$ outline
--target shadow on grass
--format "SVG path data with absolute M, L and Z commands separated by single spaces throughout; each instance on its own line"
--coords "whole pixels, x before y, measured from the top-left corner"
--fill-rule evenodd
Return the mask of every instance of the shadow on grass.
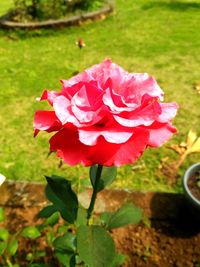
M 14 41 L 23 40 L 31 38 L 38 38 L 43 37 L 54 36 L 59 34 L 62 33 L 62 29 L 63 31 L 67 29 L 61 28 L 58 29 L 37 29 L 33 30 L 23 29 L 0 29 L 0 37 L 4 37 L 8 39 L 9 40 Z
M 173 0 L 166 2 L 159 2 L 161 1 L 150 2 L 142 6 L 142 9 L 145 10 L 151 9 L 154 8 L 164 8 L 177 11 L 185 11 L 192 8 L 195 9 L 200 9 L 200 3 L 194 2 L 184 2 Z

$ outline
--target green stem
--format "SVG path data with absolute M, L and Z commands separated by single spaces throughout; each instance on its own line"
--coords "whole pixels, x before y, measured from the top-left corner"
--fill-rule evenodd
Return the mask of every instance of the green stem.
M 87 217 L 88 223 L 91 217 L 93 212 L 96 199 L 98 191 L 98 187 L 100 180 L 103 167 L 102 165 L 98 165 L 96 176 L 93 192 L 92 196 L 88 210 Z
M 7 257 L 6 262 L 8 266 L 9 267 L 13 267 L 13 265 Z

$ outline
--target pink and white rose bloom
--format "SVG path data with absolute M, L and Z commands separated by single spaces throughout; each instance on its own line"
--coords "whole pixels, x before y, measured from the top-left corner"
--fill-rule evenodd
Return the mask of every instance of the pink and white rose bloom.
M 50 151 L 57 151 L 57 156 L 62 158 L 67 164 L 74 165 L 80 163 L 86 166 L 90 166 L 94 164 L 100 164 L 106 166 L 119 166 L 125 164 L 132 163 L 139 158 L 147 147 L 159 147 L 164 143 L 176 132 L 176 128 L 172 126 L 171 121 L 175 116 L 178 108 L 176 102 L 168 103 L 163 103 L 163 92 L 154 78 L 145 73 L 128 73 L 120 67 L 109 60 L 105 61 L 86 70 L 82 73 L 75 76 L 68 80 L 62 80 L 62 90 L 59 92 L 45 90 L 39 100 L 47 100 L 52 108 L 50 111 L 40 110 L 35 113 L 34 126 L 36 136 L 39 131 L 56 132 L 50 139 Z

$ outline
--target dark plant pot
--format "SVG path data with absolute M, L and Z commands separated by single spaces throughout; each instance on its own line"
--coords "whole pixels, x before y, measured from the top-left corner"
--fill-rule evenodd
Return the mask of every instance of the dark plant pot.
M 199 218 L 200 216 L 200 200 L 199 200 L 194 196 L 189 187 L 188 184 L 189 179 L 197 172 L 200 171 L 200 162 L 189 167 L 185 173 L 184 177 L 183 178 L 183 187 L 185 194 L 186 197 L 191 206 L 192 207 L 193 207 L 195 211 L 199 213 Z

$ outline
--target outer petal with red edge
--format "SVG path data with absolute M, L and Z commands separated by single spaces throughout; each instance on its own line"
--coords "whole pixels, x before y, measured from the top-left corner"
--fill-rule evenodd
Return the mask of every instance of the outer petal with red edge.
M 89 158 L 93 159 L 94 164 L 100 164 L 106 166 L 120 166 L 124 164 L 127 164 L 135 162 L 142 154 L 144 151 L 148 143 L 149 137 L 149 132 L 139 128 L 134 131 L 133 135 L 126 143 L 120 144 L 114 144 L 106 142 L 105 141 L 103 137 L 100 137 L 96 146 L 91 147 L 89 151 Z
M 86 145 L 92 146 L 96 145 L 100 136 L 103 136 L 106 141 L 110 143 L 119 144 L 127 142 L 131 137 L 133 134 L 134 130 L 131 128 L 127 128 L 115 123 L 115 124 L 108 125 L 110 124 L 103 126 L 105 127 L 98 126 L 98 124 L 93 126 L 81 128 L 78 129 L 79 135 L 79 140 Z
M 164 144 L 167 140 L 171 138 L 173 134 L 177 131 L 175 127 L 174 127 L 169 123 L 165 123 L 155 122 L 150 126 L 146 128 L 150 130 L 149 131 L 150 135 L 148 145 L 154 147 L 158 147 Z
M 88 146 L 81 143 L 78 138 L 78 131 L 74 128 L 64 128 L 56 134 L 50 139 L 50 147 L 51 151 L 57 151 L 57 156 L 61 157 L 67 164 L 74 165 L 80 163 L 86 166 L 90 166 L 94 164 L 101 164 L 105 166 L 111 166 L 113 165 L 118 166 L 136 161 L 141 155 L 145 149 L 147 145 L 149 137 L 149 133 L 144 129 L 136 129 L 133 135 L 126 143 L 120 144 L 114 144 L 106 142 L 103 137 L 98 138 L 98 143 L 94 146 Z
M 48 100 L 49 103 L 52 107 L 55 98 L 61 94 L 55 91 L 51 91 L 45 90 L 42 95 L 38 100 L 40 101 L 44 100 Z
M 50 132 L 59 130 L 61 126 L 61 122 L 58 120 L 57 116 L 56 116 L 54 111 L 47 111 L 40 110 L 36 111 L 34 119 L 34 127 L 35 131 L 34 135 L 35 137 L 38 133 L 38 132 L 43 130 L 44 131 Z
M 92 162 L 87 159 L 88 147 L 80 142 L 78 137 L 78 133 L 76 129 L 76 128 L 68 126 L 70 127 L 66 128 L 65 128 L 61 130 L 52 137 L 49 142 L 50 142 L 50 151 L 57 151 L 57 156 L 62 158 L 64 161 L 70 165 L 75 165 L 81 163 L 86 166 L 88 166 L 92 165 Z

